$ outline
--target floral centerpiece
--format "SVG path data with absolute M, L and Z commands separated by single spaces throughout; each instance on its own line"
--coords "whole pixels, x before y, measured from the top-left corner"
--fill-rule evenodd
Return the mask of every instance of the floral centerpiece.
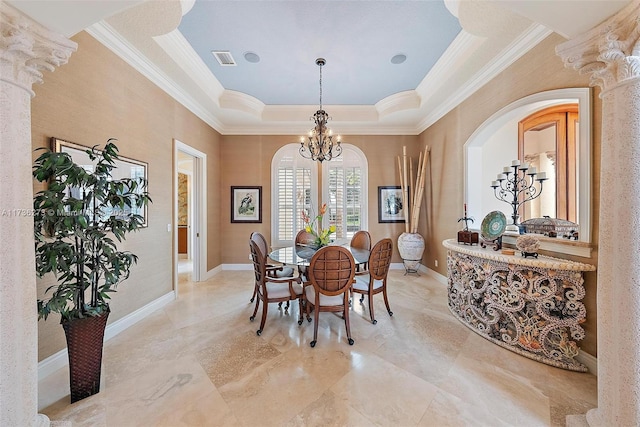
M 322 228 L 322 223 L 323 217 L 326 212 L 327 206 L 325 202 L 321 207 L 318 215 L 312 218 L 306 211 L 302 210 L 302 216 L 304 224 L 304 228 L 306 232 L 311 234 L 315 237 L 314 246 L 320 247 L 328 245 L 330 241 L 330 235 L 336 231 L 335 225 L 330 225 L 329 228 Z

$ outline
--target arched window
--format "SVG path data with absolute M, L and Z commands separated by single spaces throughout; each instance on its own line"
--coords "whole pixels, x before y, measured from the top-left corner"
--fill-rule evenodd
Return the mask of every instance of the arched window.
M 367 210 L 367 185 L 368 165 L 364 153 L 358 148 L 349 144 L 342 144 L 343 151 L 341 156 L 322 163 L 322 184 L 317 183 L 318 171 L 318 162 L 303 158 L 299 153 L 299 144 L 284 145 L 274 155 L 272 162 L 272 232 L 271 243 L 274 248 L 292 245 L 297 232 L 303 228 L 301 211 L 305 210 L 312 213 L 318 212 L 317 200 L 320 190 L 322 195 L 321 203 L 327 203 L 328 210 L 324 222 L 325 227 L 331 224 L 336 225 L 335 239 L 349 240 L 357 230 L 366 229 L 368 225 Z
M 303 226 L 301 213 L 304 208 L 308 211 L 312 208 L 316 208 L 315 204 L 318 192 L 317 175 L 317 163 L 301 156 L 298 151 L 300 145 L 295 143 L 283 146 L 275 154 L 272 160 L 272 204 L 272 232 L 271 245 L 275 248 L 292 245 L 296 234 Z
M 368 163 L 365 155 L 358 147 L 348 144 L 342 144 L 342 155 L 328 162 L 323 162 L 323 183 L 322 194 L 322 200 L 327 203 L 329 224 L 336 224 L 336 239 L 350 239 L 356 231 L 368 228 L 367 210 L 367 189 Z

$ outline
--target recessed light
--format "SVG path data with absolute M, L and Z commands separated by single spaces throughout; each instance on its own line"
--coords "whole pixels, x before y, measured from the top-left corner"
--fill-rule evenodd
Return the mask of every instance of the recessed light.
M 260 58 L 256 53 L 252 52 L 246 52 L 245 54 L 244 52 L 244 57 L 247 62 L 254 63 L 258 63 L 260 60 Z
M 396 64 L 400 64 L 406 61 L 407 57 L 405 54 L 397 54 L 391 58 L 391 63 Z

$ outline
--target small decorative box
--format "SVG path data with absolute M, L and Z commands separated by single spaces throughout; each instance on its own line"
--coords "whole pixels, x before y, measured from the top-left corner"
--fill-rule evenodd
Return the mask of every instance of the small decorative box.
M 471 245 L 480 243 L 479 242 L 479 233 L 477 232 L 465 231 L 458 231 L 458 235 L 457 240 L 460 243 L 467 244 Z

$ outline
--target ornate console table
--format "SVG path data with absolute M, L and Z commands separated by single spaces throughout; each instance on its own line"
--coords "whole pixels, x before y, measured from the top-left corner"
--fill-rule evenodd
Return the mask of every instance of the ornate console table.
M 448 302 L 451 312 L 464 324 L 483 337 L 507 349 L 540 362 L 569 370 L 585 372 L 588 368 L 574 359 L 579 349 L 577 342 L 584 338 L 584 329 L 579 325 L 585 321 L 586 311 L 581 301 L 585 294 L 582 272 L 595 270 L 596 266 L 543 256 L 536 259 L 524 258 L 518 255 L 506 255 L 487 249 L 459 244 L 453 238 L 442 242 L 448 250 L 447 260 L 448 274 Z

